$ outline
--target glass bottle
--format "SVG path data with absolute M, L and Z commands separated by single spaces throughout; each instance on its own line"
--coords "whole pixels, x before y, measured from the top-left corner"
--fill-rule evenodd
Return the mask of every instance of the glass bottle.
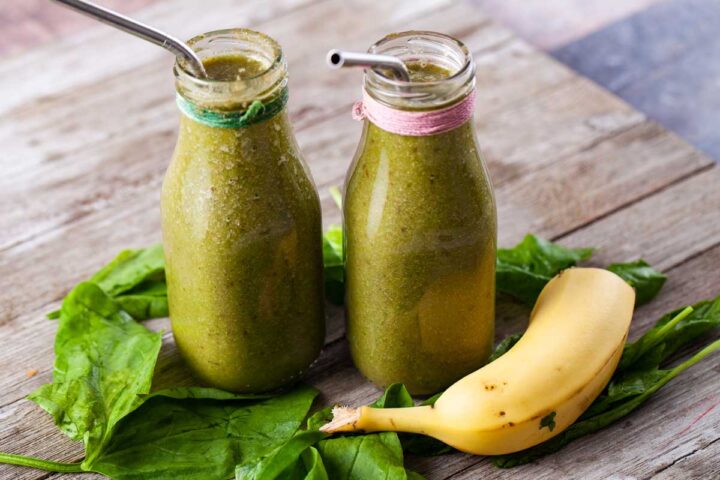
M 483 365 L 491 352 L 494 339 L 496 208 L 491 183 L 477 144 L 472 115 L 476 70 L 469 50 L 457 39 L 437 33 L 413 31 L 389 35 L 371 47 L 368 52 L 399 56 L 410 69 L 410 82 L 396 79 L 382 72 L 367 68 L 364 78 L 365 95 L 375 103 L 399 112 L 441 113 L 465 100 L 470 118 L 448 131 L 427 135 L 393 133 L 365 118 L 362 136 L 345 184 L 344 213 L 346 252 L 346 305 L 349 342 L 354 363 L 367 378 L 382 387 L 400 381 L 414 394 L 433 394 Z
M 162 224 L 170 314 L 175 340 L 180 352 L 196 376 L 208 385 L 239 392 L 258 392 L 272 390 L 297 380 L 315 359 L 323 344 L 325 331 L 321 239 L 321 213 L 318 195 L 306 164 L 301 157 L 287 116 L 287 66 L 279 45 L 265 34 L 243 29 L 212 31 L 188 42 L 203 60 L 209 79 L 194 78 L 180 63 L 175 66 L 177 101 L 182 113 L 176 148 L 162 185 Z

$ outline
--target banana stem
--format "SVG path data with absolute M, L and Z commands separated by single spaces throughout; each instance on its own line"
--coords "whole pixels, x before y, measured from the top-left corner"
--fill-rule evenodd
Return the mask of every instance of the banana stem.
M 333 420 L 319 429 L 326 433 L 361 431 L 367 432 L 388 431 L 429 434 L 429 429 L 437 423 L 435 409 L 431 406 L 423 406 L 404 408 L 376 408 L 364 406 L 359 408 L 336 407 L 333 411 Z

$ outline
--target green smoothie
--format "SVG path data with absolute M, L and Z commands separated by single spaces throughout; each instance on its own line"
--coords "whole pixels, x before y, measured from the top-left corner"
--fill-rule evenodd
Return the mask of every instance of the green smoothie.
M 258 392 L 272 390 L 297 380 L 318 355 L 324 339 L 324 312 L 321 240 L 321 216 L 318 196 L 306 166 L 299 153 L 286 112 L 283 107 L 276 115 L 258 122 L 236 128 L 220 127 L 206 124 L 203 119 L 182 115 L 177 146 L 164 180 L 162 192 L 162 222 L 170 314 L 176 343 L 184 359 L 198 378 L 209 385 L 238 392 Z M 247 92 L 236 84 L 246 79 L 258 79 L 272 66 L 272 61 L 247 54 L 223 53 L 203 60 L 212 84 L 209 91 L 237 90 L 227 105 L 213 100 L 209 115 L 216 111 L 232 111 L 257 99 L 243 97 Z M 183 81 L 180 72 L 177 90 L 200 108 L 208 108 L 193 97 L 194 80 Z M 273 104 L 284 92 L 285 83 L 264 89 L 263 105 Z
M 354 362 L 366 377 L 382 387 L 400 381 L 414 394 L 429 394 L 437 392 L 484 364 L 492 349 L 494 336 L 496 212 L 492 188 L 477 146 L 473 124 L 471 120 L 458 128 L 432 136 L 404 136 L 388 132 L 366 121 L 360 146 L 346 182 L 344 209 L 346 246 L 348 336 Z M 451 76 L 448 70 L 431 62 L 410 64 L 411 80 L 417 83 L 438 81 Z

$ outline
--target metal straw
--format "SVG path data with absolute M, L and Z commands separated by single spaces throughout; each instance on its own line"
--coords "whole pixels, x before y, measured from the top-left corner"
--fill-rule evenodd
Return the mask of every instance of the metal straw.
M 375 68 L 384 68 L 392 70 L 399 78 L 405 81 L 410 81 L 410 75 L 406 65 L 397 57 L 389 55 L 350 52 L 334 49 L 328 52 L 327 57 L 327 62 L 330 67 L 336 69 L 344 67 L 351 67 L 355 66 Z
M 95 5 L 84 0 L 52 0 L 95 19 L 167 49 L 177 57 L 182 58 L 186 63 L 189 70 L 196 76 L 202 78 L 207 78 L 207 74 L 199 57 L 189 46 L 180 40 L 163 32 L 118 13 L 100 6 Z

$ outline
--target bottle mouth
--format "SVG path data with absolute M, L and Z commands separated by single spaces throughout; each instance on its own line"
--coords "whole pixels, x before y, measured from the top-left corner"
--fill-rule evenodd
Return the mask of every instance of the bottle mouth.
M 176 78 L 176 88 L 179 94 L 189 101 L 207 108 L 223 110 L 235 110 L 243 107 L 255 100 L 266 100 L 278 94 L 287 84 L 287 65 L 280 45 L 272 38 L 262 33 L 247 29 L 225 29 L 205 33 L 192 38 L 187 43 L 196 52 L 207 68 L 209 60 L 227 57 L 242 57 L 252 61 L 257 66 L 250 71 L 239 71 L 233 78 L 215 77 L 209 72 L 209 78 L 197 78 L 183 59 L 177 59 L 173 70 Z
M 448 35 L 430 31 L 406 31 L 387 35 L 369 48 L 369 53 L 397 56 L 407 65 L 418 64 L 436 66 L 450 73 L 446 76 L 438 79 L 417 81 L 413 80 L 407 81 L 389 75 L 385 72 L 374 69 L 365 69 L 365 88 L 372 97 L 388 106 L 413 109 L 433 108 L 454 103 L 471 92 L 475 85 L 475 65 L 471 53 L 464 43 Z

